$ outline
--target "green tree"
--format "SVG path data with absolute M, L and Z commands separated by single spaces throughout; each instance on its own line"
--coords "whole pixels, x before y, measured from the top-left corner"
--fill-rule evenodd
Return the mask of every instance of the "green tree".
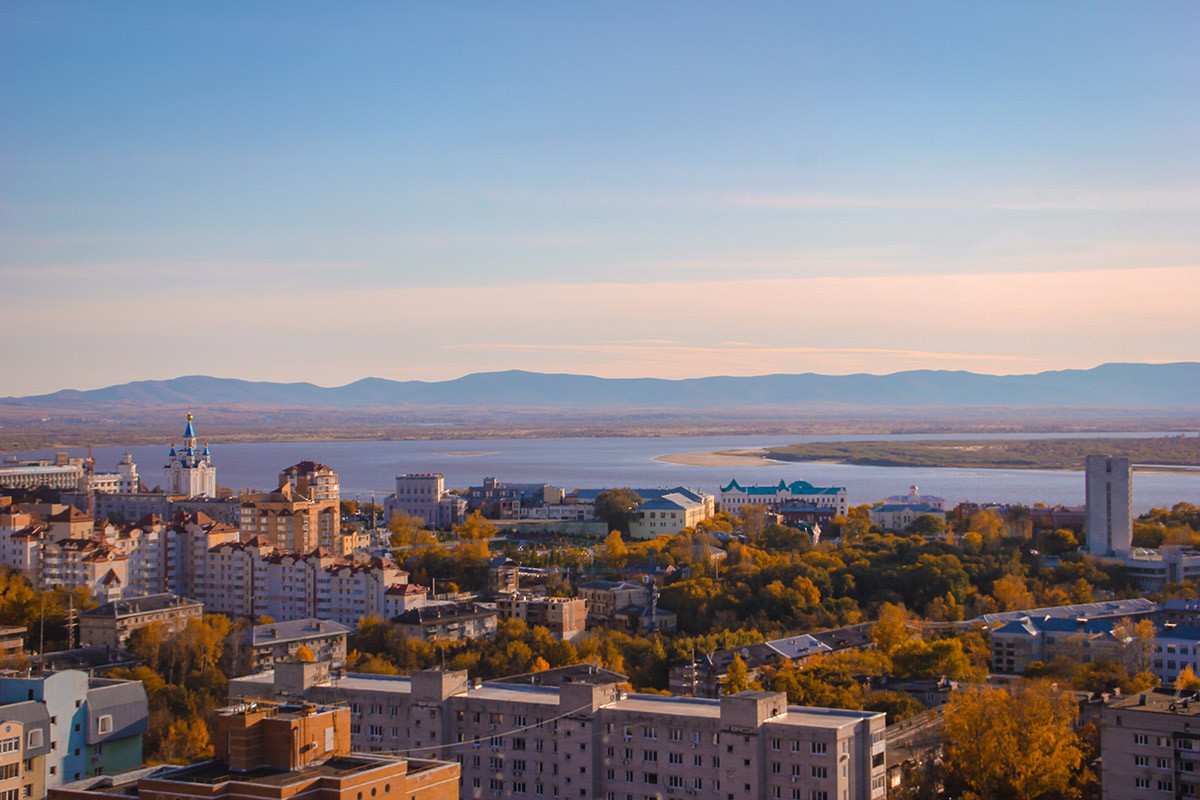
M 616 530 L 628 535 L 630 525 L 637 508 L 643 500 L 633 489 L 626 487 L 599 492 L 594 503 L 594 516 L 607 524 L 610 530 Z

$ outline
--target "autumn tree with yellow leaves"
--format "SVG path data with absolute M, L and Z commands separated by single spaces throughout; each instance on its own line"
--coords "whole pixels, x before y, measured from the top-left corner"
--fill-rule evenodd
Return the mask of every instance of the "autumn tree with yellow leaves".
M 969 687 L 953 695 L 945 707 L 947 784 L 971 792 L 981 800 L 1027 800 L 1066 790 L 1074 774 L 1080 769 L 1083 752 L 1073 726 L 1078 711 L 1071 695 L 1047 682 L 1033 681 L 1008 690 L 978 685 Z

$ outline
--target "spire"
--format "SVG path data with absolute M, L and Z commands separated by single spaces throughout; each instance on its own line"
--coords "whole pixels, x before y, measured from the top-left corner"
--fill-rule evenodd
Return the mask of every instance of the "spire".
M 170 449 L 169 456 L 173 458 L 176 456 L 176 452 L 174 443 L 172 443 Z
M 187 416 L 187 423 L 184 434 L 185 439 L 188 438 L 194 438 L 195 434 L 192 422 L 193 420 L 193 415 L 189 412 Z
M 206 457 L 210 455 L 209 446 L 207 442 L 206 443 L 205 441 L 202 455 Z

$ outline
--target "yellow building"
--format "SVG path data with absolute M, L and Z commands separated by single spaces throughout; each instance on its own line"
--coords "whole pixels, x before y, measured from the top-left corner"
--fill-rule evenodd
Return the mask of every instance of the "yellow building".
M 268 493 L 249 493 L 241 496 L 240 529 L 244 539 L 256 538 L 279 549 L 306 553 L 323 546 L 339 556 L 347 553 L 341 532 L 339 504 L 337 499 L 312 499 L 293 485 L 284 472 L 279 489 Z

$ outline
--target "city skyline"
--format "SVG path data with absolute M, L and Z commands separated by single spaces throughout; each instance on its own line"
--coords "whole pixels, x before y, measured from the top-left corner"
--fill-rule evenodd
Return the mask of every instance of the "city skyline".
M 664 378 L 799 372 L 880 374 L 925 367 L 1011 374 L 1121 362 L 1200 361 L 1193 320 L 1200 283 L 1200 113 L 1194 43 L 1200 12 L 1192 3 L 1061 3 L 1050 7 L 860 4 L 593 6 L 319 6 L 208 4 L 201 7 L 11 3 L 0 13 L 3 175 L 0 271 L 13 304 L 0 319 L 0 336 L 22 344 L 22 369 L 8 373 L 2 395 L 24 395 L 191 374 L 337 385 L 366 376 L 432 380 L 503 369 Z

